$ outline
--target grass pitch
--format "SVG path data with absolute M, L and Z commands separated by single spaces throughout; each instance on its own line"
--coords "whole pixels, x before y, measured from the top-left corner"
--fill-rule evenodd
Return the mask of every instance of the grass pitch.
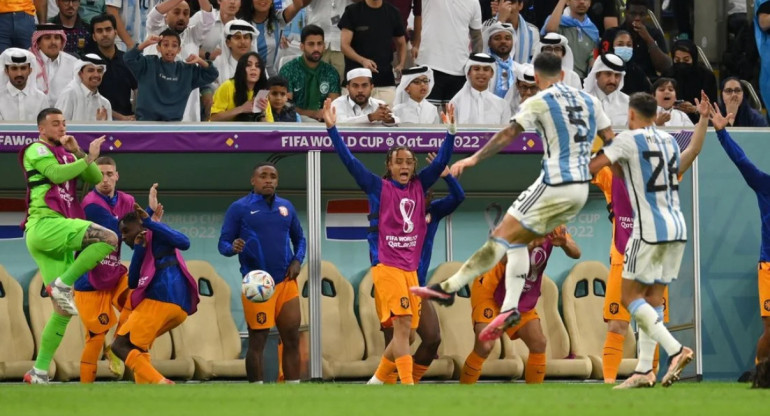
M 244 383 L 210 383 L 180 384 L 173 386 L 139 386 L 128 383 L 99 383 L 87 386 L 74 383 L 33 386 L 14 384 L 0 384 L 0 415 L 75 415 L 79 416 L 144 415 L 290 415 L 294 416 L 347 415 L 365 416 L 374 415 L 398 416 L 411 415 L 523 415 L 601 415 L 624 416 L 635 414 L 652 415 L 754 415 L 766 412 L 770 401 L 770 390 L 751 390 L 748 384 L 703 382 L 698 384 L 681 382 L 667 389 L 660 387 L 627 391 L 612 391 L 610 387 L 600 384 L 582 384 L 548 383 L 537 386 L 521 384 L 481 384 L 470 386 L 454 384 L 425 384 L 417 386 L 369 386 L 358 384 L 251 385 Z

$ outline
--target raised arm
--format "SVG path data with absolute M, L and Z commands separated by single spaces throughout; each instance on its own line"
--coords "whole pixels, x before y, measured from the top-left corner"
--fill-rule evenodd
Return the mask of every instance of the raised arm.
M 695 129 L 690 143 L 686 149 L 680 154 L 680 160 L 679 175 L 684 174 L 691 166 L 695 159 L 702 149 L 708 126 L 709 118 L 711 107 L 707 94 L 701 90 L 701 100 L 695 99 L 696 105 L 700 114 L 699 122 L 695 125 Z
M 180 250 L 187 250 L 190 246 L 190 240 L 186 235 L 173 229 L 164 223 L 152 221 L 153 220 L 149 217 L 143 220 L 143 226 L 153 232 L 153 238 Z M 152 215 L 152 211 L 148 209 L 147 211 L 150 216 Z
M 465 193 L 458 180 L 450 174 L 444 177 L 449 189 L 449 195 L 438 200 L 430 203 L 430 210 L 433 216 L 433 220 L 437 221 L 455 211 L 464 200 L 465 198 Z
M 442 113 L 441 117 L 447 128 L 447 133 L 438 153 L 428 166 L 424 168 L 418 173 L 418 177 L 424 189 L 428 189 L 437 181 L 444 171 L 451 157 L 454 145 L 454 141 L 456 130 L 456 123 L 454 105 L 449 102 L 446 113 Z
M 553 32 L 558 32 L 559 26 L 561 21 L 561 17 L 563 13 L 566 6 L 566 0 L 559 0 L 558 4 L 557 4 L 545 23 L 543 28 L 541 32 L 542 35 Z
M 725 128 L 728 118 L 722 115 L 717 105 L 715 104 L 711 119 L 717 134 L 720 143 L 729 157 L 739 170 L 747 184 L 754 190 L 758 192 L 768 192 L 767 188 L 770 181 L 770 176 L 756 167 L 750 160 L 742 149 L 731 137 Z
M 479 162 L 498 153 L 507 146 L 517 137 L 524 132 L 524 128 L 516 122 L 512 122 L 506 127 L 498 132 L 478 151 L 471 156 L 463 159 L 452 165 L 450 169 L 452 175 L 456 177 L 460 176 L 466 168 L 473 167 Z

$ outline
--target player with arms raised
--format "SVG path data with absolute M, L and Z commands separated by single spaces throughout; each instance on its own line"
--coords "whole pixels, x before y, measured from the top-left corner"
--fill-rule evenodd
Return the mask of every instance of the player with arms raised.
M 463 264 L 457 273 L 443 283 L 423 288 L 413 287 L 412 291 L 419 296 L 432 299 L 445 306 L 453 303 L 455 293 L 479 275 L 494 267 L 503 256 L 507 255 L 506 277 L 506 294 L 500 313 L 480 334 L 481 341 L 496 339 L 502 331 L 517 324 L 522 319 L 517 306 L 529 272 L 528 243 L 551 232 L 559 225 L 569 222 L 580 210 L 586 202 L 591 175 L 588 170 L 592 138 L 598 133 L 607 141 L 614 135 L 610 127 L 611 123 L 596 98 L 564 84 L 560 58 L 551 54 L 541 54 L 534 60 L 535 80 L 541 92 L 524 102 L 509 126 L 499 132 L 479 151 L 467 158 L 460 160 L 451 167 L 452 174 L 458 176 L 466 169 L 499 152 L 527 129 L 536 129 L 543 139 L 545 150 L 540 177 L 514 202 L 487 242 Z
M 684 217 L 679 204 L 678 177 L 687 170 L 697 155 L 695 151 L 681 153 L 678 144 L 671 135 L 656 128 L 654 122 L 657 110 L 655 98 L 646 92 L 632 95 L 629 105 L 629 130 L 620 134 L 591 161 L 590 170 L 593 174 L 617 161 L 622 169 L 634 212 L 634 226 L 632 236 L 626 245 L 622 287 L 622 302 L 641 329 L 639 365 L 634 375 L 615 388 L 651 387 L 656 383 L 656 378 L 651 366 L 655 343 L 659 343 L 671 359 L 669 367 L 661 382 L 665 388 L 678 380 L 683 369 L 693 359 L 693 351 L 679 343 L 670 333 L 664 325 L 661 311 L 656 311 L 653 305 L 661 306 L 664 288 L 677 278 L 687 238 L 687 231 Z

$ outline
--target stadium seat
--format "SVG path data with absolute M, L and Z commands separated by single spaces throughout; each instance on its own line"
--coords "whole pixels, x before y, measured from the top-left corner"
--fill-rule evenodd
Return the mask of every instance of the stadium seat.
M 602 353 L 607 331 L 607 325 L 604 320 L 603 313 L 607 279 L 609 272 L 602 262 L 592 261 L 585 261 L 574 266 L 562 284 L 562 305 L 565 322 L 571 343 L 571 351 L 578 356 L 588 356 L 592 363 L 592 379 L 603 379 Z M 627 376 L 634 372 L 637 362 L 635 357 L 636 345 L 634 335 L 629 327 L 625 335 L 624 350 L 624 356 L 618 371 L 618 376 Z
M 438 352 L 440 357 L 447 357 L 453 360 L 455 368 L 454 377 L 459 378 L 465 360 L 473 348 L 475 336 L 472 325 L 470 293 L 467 287 L 458 292 L 454 304 L 450 307 L 436 307 L 439 319 L 442 337 L 442 342 Z M 523 374 L 524 364 L 519 356 L 503 354 L 501 344 L 498 340 L 483 366 L 481 378 L 514 379 L 520 378 Z M 429 280 L 429 284 L 439 283 L 447 279 L 458 270 L 462 263 L 458 262 L 448 262 L 438 266 Z
M 381 328 L 380 321 L 376 311 L 371 270 L 364 277 L 359 285 L 358 296 L 358 307 L 359 315 L 366 345 L 366 353 L 367 361 L 372 360 L 378 363 L 385 347 L 384 338 Z M 432 362 L 428 370 L 422 377 L 424 379 L 434 378 L 439 379 L 451 379 L 455 370 L 454 361 L 448 357 L 440 357 Z M 416 350 L 421 342 L 418 334 L 411 348 L 413 354 Z
M 546 378 L 569 378 L 586 379 L 592 374 L 592 366 L 591 361 L 588 357 L 571 354 L 569 336 L 558 310 L 559 295 L 557 286 L 551 279 L 544 275 L 541 288 L 541 296 L 536 306 L 536 310 L 539 316 L 547 341 L 546 354 L 547 358 L 546 373 Z M 524 342 L 519 339 L 513 342 L 513 350 L 526 362 L 529 352 Z
M 78 317 L 73 317 L 68 325 L 62 341 L 53 358 L 56 365 L 55 379 L 61 381 L 68 381 L 80 378 L 80 361 L 85 342 L 86 329 Z M 44 327 L 53 312 L 53 305 L 43 285 L 42 277 L 39 270 L 30 282 L 28 293 L 30 321 L 36 344 L 40 346 L 40 341 Z M 107 360 L 98 360 L 96 379 L 120 379 L 109 370 L 109 365 Z
M 751 83 L 745 80 L 741 80 L 740 83 L 745 92 L 744 96 L 744 100 L 748 100 L 750 107 L 758 111 L 762 111 L 762 102 L 760 99 Z
M 231 312 L 231 289 L 225 280 L 218 275 L 210 263 L 199 260 L 190 260 L 186 262 L 189 270 L 198 283 L 200 298 L 197 312 L 189 317 L 180 325 L 170 331 L 173 342 L 175 358 L 191 358 L 195 364 L 194 380 L 208 380 L 214 378 L 246 378 L 245 360 L 240 358 L 242 347 L 240 337 Z
M 0 380 L 21 380 L 25 374 L 34 364 L 35 343 L 23 310 L 23 290 L 20 284 L 0 265 Z M 49 372 L 53 374 L 54 368 Z M 53 362 L 51 367 L 55 368 Z
M 322 375 L 324 380 L 369 378 L 373 375 L 379 362 L 379 358 L 375 361 L 364 359 L 365 347 L 364 338 L 355 316 L 354 307 L 354 293 L 352 285 L 339 271 L 333 263 L 326 261 L 321 261 L 322 292 L 321 305 L 322 315 L 321 320 L 322 346 Z M 309 268 L 305 265 L 297 279 L 300 290 L 300 303 L 302 314 L 302 325 L 309 325 Z

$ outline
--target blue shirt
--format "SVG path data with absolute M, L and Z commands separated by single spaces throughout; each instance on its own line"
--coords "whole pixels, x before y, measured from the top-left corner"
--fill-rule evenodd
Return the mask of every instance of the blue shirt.
M 380 198 L 384 179 L 368 170 L 359 160 L 354 157 L 344 142 L 335 126 L 326 130 L 329 134 L 335 149 L 341 160 L 358 185 L 366 194 L 369 202 L 370 212 L 369 220 L 371 230 L 378 230 L 378 215 L 380 208 Z M 436 157 L 432 163 L 418 172 L 417 177 L 425 190 L 431 187 L 439 178 L 451 157 L 455 135 L 447 133 Z M 370 251 L 370 258 L 372 266 L 379 264 L 378 249 L 378 231 L 370 231 L 367 235 Z M 406 187 L 391 179 L 394 186 L 404 189 Z
M 449 188 L 449 195 L 443 198 L 431 202 L 428 208 L 428 213 L 430 216 L 430 220 L 427 226 L 426 234 L 421 254 L 418 270 L 418 279 L 420 286 L 426 285 L 426 278 L 432 254 L 432 249 L 435 236 L 441 219 L 450 214 L 462 203 L 465 198 L 464 192 L 458 181 L 451 174 L 444 178 Z
M 190 247 L 190 242 L 187 236 L 162 223 L 152 221 L 149 217 L 141 222 L 145 229 L 152 231 L 152 253 L 155 259 L 156 273 L 145 293 L 146 298 L 164 302 L 176 304 L 186 311 L 190 310 L 191 302 L 187 280 L 178 264 L 175 264 L 176 258 L 175 249 L 186 250 Z M 133 254 L 129 269 L 128 280 L 129 288 L 135 289 L 139 281 L 142 263 L 146 252 L 146 247 L 139 245 L 135 245 Z M 147 210 L 148 214 L 152 217 L 152 210 Z
M 770 175 L 758 169 L 748 158 L 744 152 L 740 147 L 731 137 L 725 128 L 717 132 L 718 139 L 728 156 L 737 167 L 749 187 L 756 193 L 761 217 L 761 238 L 760 261 L 765 262 L 770 261 Z
M 111 213 L 100 206 L 96 204 L 89 204 L 84 209 L 86 220 L 93 222 L 115 232 L 118 237 L 122 234 L 119 229 L 119 219 L 114 217 Z M 94 291 L 95 289 L 90 283 L 88 279 L 88 272 L 77 279 L 74 285 L 74 289 L 78 291 Z M 94 193 L 105 201 L 109 206 L 114 207 L 118 199 L 118 192 L 116 191 L 113 197 L 106 196 L 93 189 Z M 119 238 L 119 244 L 123 243 Z
M 240 238 L 245 241 L 244 249 L 239 255 L 240 269 L 242 276 L 254 270 L 263 270 L 269 273 L 277 284 L 284 280 L 291 262 L 295 260 L 302 264 L 306 250 L 306 240 L 294 207 L 288 200 L 275 196 L 272 202 L 260 195 L 253 192 L 231 204 L 226 212 L 218 245 L 219 252 L 223 255 L 229 257 L 234 255 L 232 244 L 235 239 Z

